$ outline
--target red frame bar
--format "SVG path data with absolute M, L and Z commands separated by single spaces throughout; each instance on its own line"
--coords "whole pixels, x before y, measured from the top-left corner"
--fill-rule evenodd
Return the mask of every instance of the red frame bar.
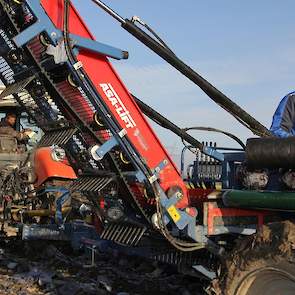
M 208 235 L 210 235 L 214 234 L 214 218 L 217 217 L 249 217 L 249 216 L 253 217 L 253 216 L 258 218 L 258 227 L 262 227 L 264 223 L 264 218 L 265 216 L 270 214 L 269 212 L 265 211 L 259 211 L 249 210 L 230 208 L 223 208 L 215 207 L 214 204 L 209 202 L 208 204 L 207 221 L 208 231 Z
M 170 187 L 177 186 L 183 190 L 184 196 L 182 200 L 176 206 L 180 208 L 187 207 L 188 203 L 187 189 L 176 166 L 152 129 L 141 111 L 131 96 L 129 92 L 106 57 L 86 51 L 80 51 L 78 58 L 83 64 L 83 68 L 95 86 L 97 91 L 101 96 L 108 107 L 110 112 L 117 120 L 122 128 L 126 129 L 128 138 L 132 143 L 150 169 L 155 169 L 162 161 L 167 161 L 166 166 L 160 171 L 159 176 L 160 184 L 163 190 L 167 191 Z M 41 4 L 57 28 L 63 31 L 63 15 L 64 7 L 63 0 L 41 0 Z M 93 36 L 77 12 L 73 5 L 71 5 L 69 27 L 71 33 L 94 40 Z

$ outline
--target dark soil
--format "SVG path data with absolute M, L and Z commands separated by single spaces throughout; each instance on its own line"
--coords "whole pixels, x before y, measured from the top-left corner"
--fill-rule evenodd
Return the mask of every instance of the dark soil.
M 195 278 L 179 274 L 173 267 L 159 264 L 138 258 L 98 253 L 96 255 L 95 266 L 91 265 L 90 256 L 82 253 L 74 253 L 65 245 L 37 242 L 26 243 L 18 241 L 7 241 L 0 244 L 0 294 L 3 295 L 40 295 L 73 295 L 96 294 L 116 294 L 120 295 L 135 294 L 163 294 L 192 295 L 201 295 L 205 294 L 199 280 Z

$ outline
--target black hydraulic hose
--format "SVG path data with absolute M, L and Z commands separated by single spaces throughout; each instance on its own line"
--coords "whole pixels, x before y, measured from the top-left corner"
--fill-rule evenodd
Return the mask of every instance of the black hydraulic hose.
M 145 28 L 157 39 L 159 43 L 173 54 L 175 54 L 174 53 L 165 42 L 150 26 L 142 21 L 139 17 L 135 16 L 133 16 L 131 20 L 133 23 L 137 23 L 136 22 L 141 25 Z
M 184 140 L 189 143 L 194 147 L 198 148 L 203 151 L 203 144 L 193 137 L 186 132 L 182 129 L 153 109 L 138 98 L 136 96 L 132 95 L 132 96 L 138 105 L 145 115 L 164 128 L 168 129 L 180 137 Z
M 124 22 L 121 22 L 121 26 L 140 41 L 143 43 L 158 55 L 183 74 L 202 89 L 210 98 L 223 108 L 234 116 L 240 122 L 248 128 L 255 134 L 261 136 L 272 136 L 269 130 L 239 106 L 230 99 L 197 73 L 190 67 L 182 61 L 175 55 L 169 50 L 164 47 L 158 42 L 134 24 L 134 23 L 127 19 L 125 19 Z
M 71 64 L 73 65 L 76 63 L 76 59 L 72 50 L 70 42 L 69 31 L 69 22 L 70 4 L 70 0 L 65 0 L 64 3 L 64 25 L 63 23 L 64 31 L 64 36 L 65 48 L 67 56 Z
M 192 130 L 196 130 L 214 132 L 221 133 L 231 138 L 237 142 L 241 146 L 244 151 L 245 149 L 245 145 L 238 137 L 233 134 L 226 131 L 210 127 L 195 127 L 181 128 L 166 118 L 161 114 L 152 108 L 137 97 L 135 95 L 131 94 L 133 98 L 140 108 L 144 114 L 156 123 L 162 127 L 171 131 L 182 139 L 182 140 L 187 142 L 193 146 L 191 147 L 198 148 L 203 151 L 203 144 L 186 132 Z
M 208 131 L 211 132 L 221 133 L 229 137 L 235 141 L 241 146 L 244 151 L 246 148 L 245 144 L 243 143 L 241 139 L 238 138 L 238 137 L 231 133 L 226 131 L 215 128 L 209 127 L 202 127 L 196 126 L 198 127 L 192 127 L 184 128 L 183 130 L 186 132 L 190 130 Z
M 165 43 L 149 26 L 141 21 L 138 17 L 134 17 L 131 21 L 122 17 L 103 2 L 99 0 L 90 0 L 92 1 L 120 23 L 122 27 L 153 51 L 197 85 L 214 101 L 237 119 L 242 124 L 249 129 L 255 134 L 263 137 L 272 136 L 272 133 L 264 126 L 244 110 L 197 73 L 177 57 Z M 135 25 L 135 21 L 138 21 L 156 37 L 153 38 Z

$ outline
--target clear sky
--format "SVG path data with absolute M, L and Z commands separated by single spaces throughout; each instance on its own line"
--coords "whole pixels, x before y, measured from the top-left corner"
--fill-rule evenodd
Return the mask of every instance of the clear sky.
M 271 123 L 272 115 L 281 97 L 295 89 L 295 0 L 250 0 L 246 1 L 228 0 L 187 0 L 183 1 L 167 0 L 158 1 L 154 0 L 145 1 L 141 0 L 104 1 L 126 19 L 135 15 L 139 16 L 155 30 L 185 62 L 269 128 Z M 130 59 L 112 62 L 129 90 L 155 108 L 171 120 L 182 127 L 195 126 L 210 126 L 224 129 L 239 136 L 244 140 L 252 134 L 222 109 L 216 105 L 197 87 L 121 28 L 119 24 L 88 0 L 72 0 L 98 41 L 129 51 Z M 171 153 L 178 155 L 182 146 L 180 140 L 167 131 L 155 126 L 157 134 Z M 201 140 L 212 140 L 216 138 L 222 145 L 231 143 L 222 137 L 199 133 L 192 133 Z

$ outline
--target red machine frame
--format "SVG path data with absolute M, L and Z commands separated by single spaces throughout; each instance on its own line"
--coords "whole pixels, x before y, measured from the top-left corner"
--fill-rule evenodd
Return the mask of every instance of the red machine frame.
M 169 188 L 178 187 L 183 191 L 183 198 L 177 205 L 179 208 L 188 207 L 188 194 L 187 189 L 176 166 L 154 132 L 136 103 L 108 60 L 106 56 L 95 54 L 89 51 L 81 50 L 76 58 L 84 65 L 82 66 L 95 86 L 97 91 L 103 99 L 112 114 L 119 123 L 121 127 L 127 131 L 127 137 L 139 153 L 142 159 L 152 171 L 158 172 L 159 181 L 163 190 L 167 192 Z M 56 27 L 61 30 L 63 29 L 63 17 L 64 5 L 62 0 L 42 0 L 41 4 Z M 71 4 L 69 29 L 71 33 L 94 40 L 94 36 L 92 35 L 87 27 L 72 4 Z M 93 112 L 85 106 L 85 112 L 89 114 L 89 119 L 93 117 Z

